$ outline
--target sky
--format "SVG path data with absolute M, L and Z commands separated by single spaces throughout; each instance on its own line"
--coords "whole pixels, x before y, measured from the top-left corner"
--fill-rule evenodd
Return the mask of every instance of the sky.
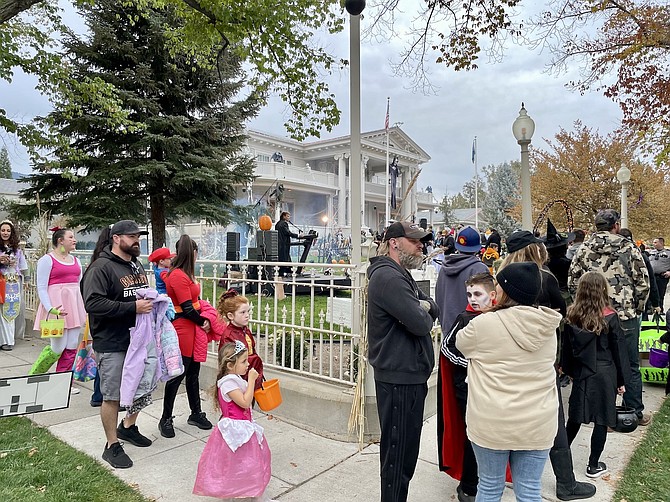
M 390 42 L 363 41 L 361 47 L 361 126 L 362 132 L 384 128 L 387 96 L 390 100 L 390 124 L 402 122 L 401 128 L 430 155 L 432 160 L 423 166 L 418 185 L 421 189 L 431 186 L 438 201 L 445 193 L 454 194 L 459 192 L 464 183 L 474 176 L 474 166 L 471 160 L 473 138 L 477 137 L 477 162 L 480 173 L 483 166 L 520 159 L 520 148 L 512 134 L 511 128 L 523 101 L 536 126 L 531 147 L 547 149 L 546 139 L 552 139 L 562 128 L 571 130 L 576 119 L 605 135 L 618 127 L 622 115 L 617 105 L 597 92 L 582 95 L 565 87 L 564 83 L 578 76 L 578 66 L 574 63 L 568 74 L 550 75 L 545 71 L 551 55 L 509 44 L 502 62 L 489 62 L 484 54 L 476 71 L 458 72 L 436 64 L 428 64 L 436 93 L 429 95 L 412 91 L 407 81 L 393 74 L 390 61 L 396 59 L 402 48 L 402 36 Z M 32 116 L 47 114 L 50 109 L 49 101 L 34 90 L 34 79 L 18 74 L 11 85 L 0 81 L 0 104 L 14 119 L 29 120 Z M 330 132 L 323 132 L 322 138 L 349 135 L 349 71 L 345 70 L 327 77 L 342 114 L 341 123 Z M 284 128 L 286 106 L 277 98 L 270 98 L 270 102 L 250 124 L 251 128 L 281 136 L 288 136 Z M 10 138 L 4 137 L 14 171 L 30 173 L 29 159 L 24 149 Z M 339 58 L 349 58 L 349 29 L 348 22 L 344 32 L 330 37 L 326 42 L 329 49 Z M 364 30 L 369 21 L 364 18 L 361 25 Z

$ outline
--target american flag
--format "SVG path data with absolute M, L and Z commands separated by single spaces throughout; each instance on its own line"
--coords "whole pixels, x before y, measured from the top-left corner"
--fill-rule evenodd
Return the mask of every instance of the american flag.
M 388 130 L 389 128 L 389 112 L 390 98 L 387 98 L 387 107 L 385 121 L 385 130 Z

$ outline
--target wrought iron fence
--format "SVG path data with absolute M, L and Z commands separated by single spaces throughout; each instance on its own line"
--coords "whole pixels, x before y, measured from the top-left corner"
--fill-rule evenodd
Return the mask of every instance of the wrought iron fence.
M 365 281 L 364 271 L 356 272 L 353 265 L 334 263 L 309 263 L 305 264 L 249 261 L 229 262 L 199 260 L 196 279 L 201 287 L 201 297 L 215 306 L 222 293 L 232 287 L 248 298 L 251 306 L 250 328 L 256 336 L 257 350 L 266 366 L 349 386 L 355 385 L 359 364 L 363 364 L 358 349 L 361 333 L 366 326 L 361 314 Z M 33 317 L 39 301 L 35 284 L 35 270 L 38 257 L 28 256 L 29 272 L 24 286 L 27 316 Z M 430 292 L 434 291 L 434 272 L 414 272 L 415 279 L 430 281 Z M 436 363 L 441 341 L 441 331 L 437 322 L 433 330 Z M 90 262 L 91 251 L 76 251 L 84 267 Z M 209 355 L 216 357 L 218 346 L 213 342 L 209 347 Z M 290 267 L 291 275 L 280 276 L 280 267 Z M 147 267 L 149 282 L 154 285 L 154 273 Z

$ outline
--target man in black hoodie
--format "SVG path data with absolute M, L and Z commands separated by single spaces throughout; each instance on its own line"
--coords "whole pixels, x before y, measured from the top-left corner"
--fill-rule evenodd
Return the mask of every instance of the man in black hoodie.
M 414 473 L 418 457 L 425 399 L 427 395 L 427 381 L 434 367 L 434 355 L 431 328 L 440 311 L 434 301 L 420 291 L 408 270 L 421 267 L 423 242 L 431 239 L 431 234 L 413 223 L 396 222 L 389 226 L 379 247 L 377 256 L 371 259 L 368 271 L 368 357 L 374 371 L 377 405 L 381 432 L 380 451 L 381 473 L 381 502 L 404 502 L 407 498 L 409 483 Z
M 82 279 L 82 293 L 89 318 L 90 329 L 97 361 L 103 400 L 100 414 L 107 441 L 102 458 L 115 468 L 128 468 L 133 465 L 132 460 L 127 456 L 118 440 L 120 439 L 140 447 L 150 446 L 152 442 L 140 433 L 136 425 L 138 412 L 125 417 L 117 427 L 122 369 L 126 353 L 130 343 L 130 329 L 135 327 L 136 313 L 151 313 L 152 304 L 151 300 L 138 300 L 134 291 L 148 286 L 147 278 L 141 263 L 136 259 L 140 254 L 139 237 L 149 232 L 141 231 L 134 221 L 122 220 L 112 225 L 111 234 L 112 243 L 103 250 L 97 260 L 90 265 Z

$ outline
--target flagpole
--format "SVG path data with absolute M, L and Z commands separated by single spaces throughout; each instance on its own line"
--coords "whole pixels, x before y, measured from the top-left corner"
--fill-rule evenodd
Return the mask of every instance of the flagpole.
M 390 97 L 387 97 L 387 111 L 385 120 L 386 140 L 386 180 L 385 203 L 385 227 L 389 226 L 390 212 L 390 175 L 389 152 L 389 115 Z
M 479 231 L 478 214 L 478 180 L 477 157 L 477 138 L 475 135 L 473 145 L 473 155 L 475 174 L 475 226 L 478 232 Z

